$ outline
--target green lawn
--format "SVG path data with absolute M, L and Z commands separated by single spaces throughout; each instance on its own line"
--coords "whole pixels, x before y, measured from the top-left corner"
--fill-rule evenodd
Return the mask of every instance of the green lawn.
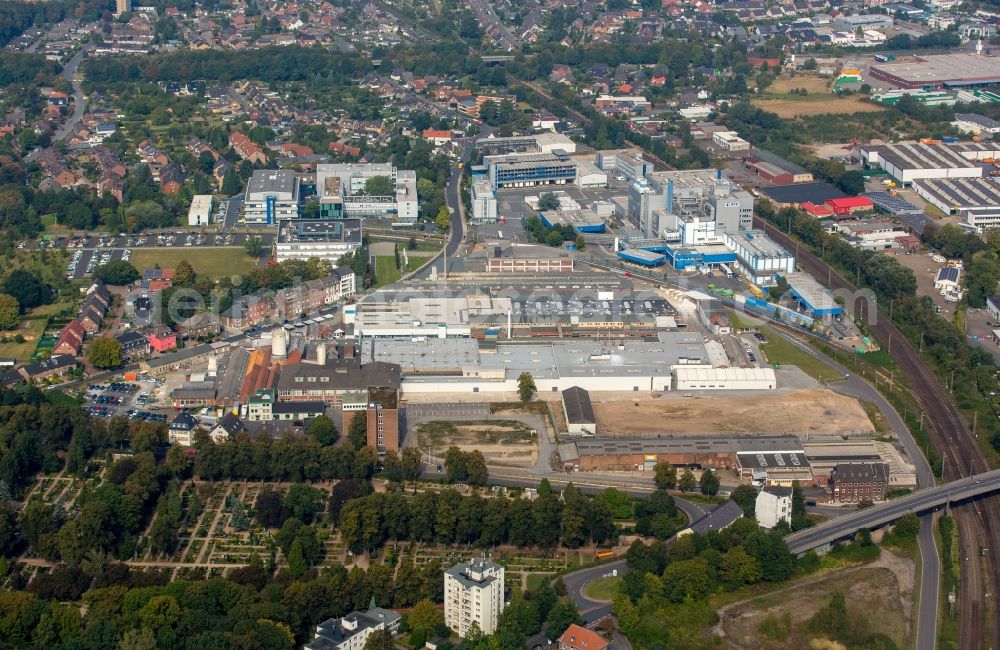
M 390 256 L 380 256 L 376 258 L 376 282 L 377 286 L 384 286 L 390 284 L 399 280 L 401 276 L 394 257 Z
M 175 268 L 183 260 L 187 260 L 198 274 L 212 278 L 245 273 L 255 268 L 255 261 L 248 256 L 243 248 L 220 248 L 189 250 L 169 249 L 140 249 L 134 250 L 130 261 L 140 272 L 145 269 L 154 268 L 157 264 L 162 268 Z
M 783 365 L 793 365 L 798 367 L 804 372 L 821 382 L 842 379 L 840 374 L 819 360 L 793 345 L 788 341 L 767 328 L 761 328 L 768 340 L 767 344 L 761 345 L 761 350 L 766 356 L 769 363 Z
M 593 600 L 609 602 L 614 600 L 618 590 L 618 586 L 622 576 L 616 576 L 614 577 L 602 578 L 594 581 L 585 586 L 584 591 L 584 595 Z
M 551 579 L 551 576 L 546 574 L 532 573 L 527 576 L 527 589 L 533 592 L 537 591 L 545 581 Z
M 411 257 L 407 259 L 406 265 L 405 272 L 409 273 L 417 269 L 427 262 L 431 258 L 423 257 Z

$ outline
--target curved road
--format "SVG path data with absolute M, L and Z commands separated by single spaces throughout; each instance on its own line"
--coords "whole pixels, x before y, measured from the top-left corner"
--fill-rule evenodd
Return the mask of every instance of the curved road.
M 77 71 L 85 55 L 94 48 L 93 44 L 88 44 L 73 55 L 64 67 L 61 75 L 70 82 L 73 88 L 74 108 L 73 113 L 62 125 L 58 127 L 53 135 L 52 142 L 61 141 L 67 138 L 73 131 L 84 115 L 86 108 L 86 99 L 79 81 L 76 78 Z M 38 148 L 24 156 L 24 162 L 29 163 L 35 160 L 40 154 L 42 149 Z

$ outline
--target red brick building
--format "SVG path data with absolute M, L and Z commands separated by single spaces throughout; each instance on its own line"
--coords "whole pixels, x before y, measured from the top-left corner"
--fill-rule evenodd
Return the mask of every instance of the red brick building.
M 885 500 L 885 495 L 888 488 L 889 474 L 889 466 L 885 463 L 849 463 L 837 465 L 832 471 L 830 482 L 833 501 L 843 503 L 858 503 L 862 501 L 880 502 Z

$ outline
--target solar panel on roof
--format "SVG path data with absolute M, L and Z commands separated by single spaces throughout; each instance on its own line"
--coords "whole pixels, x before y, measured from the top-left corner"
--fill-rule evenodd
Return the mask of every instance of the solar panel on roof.
M 768 463 L 766 457 L 762 454 L 758 454 L 756 455 L 759 466 L 763 467 L 767 467 Z

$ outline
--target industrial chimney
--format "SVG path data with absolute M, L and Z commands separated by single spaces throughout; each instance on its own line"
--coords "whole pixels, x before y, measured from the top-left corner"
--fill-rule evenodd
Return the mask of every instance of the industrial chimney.
M 285 359 L 287 355 L 287 336 L 285 330 L 282 328 L 277 328 L 272 334 L 272 358 L 276 360 Z

